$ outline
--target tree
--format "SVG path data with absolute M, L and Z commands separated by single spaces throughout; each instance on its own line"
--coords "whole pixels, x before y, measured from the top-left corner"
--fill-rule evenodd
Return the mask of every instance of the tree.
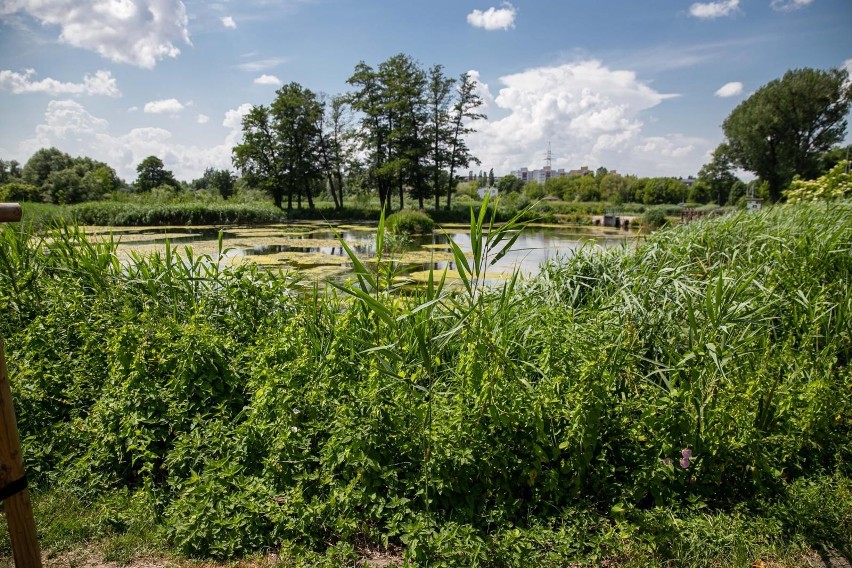
M 223 199 L 227 199 L 235 193 L 236 187 L 236 177 L 230 170 L 224 169 L 220 170 L 212 168 L 207 168 L 201 178 L 197 179 L 192 182 L 192 187 L 196 190 L 208 190 L 219 194 Z
M 73 163 L 71 156 L 53 147 L 45 149 L 45 148 L 40 149 L 33 154 L 24 166 L 21 177 L 24 182 L 40 187 L 44 184 L 51 173 L 58 172 L 71 167 Z
M 642 202 L 647 205 L 663 204 L 668 203 L 677 203 L 683 200 L 687 192 L 687 187 L 682 181 L 672 178 L 650 178 L 646 180 L 642 197 Z
M 268 108 L 262 105 L 252 108 L 243 118 L 243 142 L 233 148 L 233 162 L 252 187 L 258 187 L 270 193 L 276 206 L 283 209 L 283 197 L 287 197 L 288 216 L 292 213 L 294 195 L 301 209 L 303 192 L 310 208 L 314 207 L 311 189 L 322 174 L 319 166 L 320 156 L 320 128 L 322 116 L 322 108 L 315 93 L 294 82 L 284 86 L 276 92 L 276 98 Z
M 774 202 L 781 197 L 781 190 L 789 184 L 796 174 L 808 180 L 818 175 L 820 155 L 842 140 L 846 131 L 846 117 L 852 103 L 852 85 L 847 71 L 840 69 L 825 71 L 806 68 L 788 71 L 782 78 L 771 81 L 735 108 L 723 123 L 723 128 L 734 164 L 756 174 L 769 184 L 769 197 Z
M 616 203 L 622 203 L 627 200 L 629 200 L 628 191 L 629 184 L 628 179 L 623 176 L 616 174 L 608 173 L 601 178 L 599 185 L 600 194 L 603 199 Z
M 16 181 L 18 181 L 21 176 L 20 164 L 16 160 L 6 161 L 0 159 L 0 184 L 4 184 Z
M 446 206 L 448 210 L 451 205 L 451 197 L 455 182 L 455 168 L 468 168 L 471 162 L 479 164 L 480 160 L 473 156 L 466 144 L 464 136 L 476 131 L 469 124 L 469 122 L 486 118 L 486 116 L 476 110 L 484 103 L 476 91 L 476 81 L 467 73 L 460 75 L 455 95 L 455 103 L 450 114 L 450 121 L 452 134 L 449 146 L 449 175 Z
M 504 176 L 496 183 L 500 194 L 507 194 L 513 192 L 520 193 L 523 189 L 524 185 L 524 181 L 511 174 Z
M 492 167 L 489 171 L 488 176 L 488 187 L 493 187 L 494 185 L 495 180 L 494 171 Z
M 84 200 L 94 200 L 101 199 L 122 187 L 124 183 L 117 175 L 114 169 L 102 163 L 95 162 L 90 169 L 82 169 L 81 187 Z
M 391 179 L 385 166 L 388 160 L 388 139 L 390 124 L 384 105 L 384 94 L 377 75 L 374 69 L 362 61 L 357 64 L 354 72 L 347 82 L 357 88 L 349 97 L 353 109 L 361 113 L 361 126 L 359 133 L 362 149 L 366 156 L 366 184 L 377 187 L 381 209 L 389 205 L 391 186 Z
M 336 208 L 343 208 L 345 171 L 355 159 L 352 141 L 354 136 L 354 132 L 351 126 L 351 112 L 346 96 L 338 95 L 330 98 L 321 96 L 322 112 L 321 117 L 319 154 L 322 162 L 322 168 L 326 176 L 328 187 Z
M 452 135 L 450 128 L 449 110 L 452 98 L 452 90 L 455 80 L 445 76 L 441 65 L 434 65 L 429 72 L 427 91 L 427 103 L 429 111 L 429 121 L 427 125 L 427 133 L 430 143 L 430 164 L 432 183 L 432 190 L 435 200 L 435 210 L 439 208 L 443 185 L 448 178 L 444 172 L 444 167 L 449 161 L 449 145 Z
M 732 172 L 732 165 L 729 146 L 723 143 L 718 146 L 713 152 L 711 161 L 704 165 L 698 172 L 697 183 L 703 184 L 702 193 L 709 193 L 710 200 L 701 199 L 702 203 L 713 200 L 721 206 L 729 202 L 731 189 L 738 179 Z M 705 197 L 696 191 L 695 195 Z
M 428 113 L 426 107 L 427 78 L 425 72 L 415 61 L 405 54 L 397 54 L 379 65 L 378 74 L 383 93 L 384 109 L 390 126 L 388 136 L 389 159 L 385 166 L 393 178 L 398 191 L 400 210 L 404 205 L 404 189 L 406 185 L 410 186 L 413 197 L 417 198 L 422 209 L 427 194 L 424 164 L 430 148 L 427 130 Z
M 147 192 L 157 187 L 164 185 L 172 187 L 176 189 L 180 189 L 180 185 L 175 179 L 171 171 L 165 169 L 164 164 L 160 158 L 152 155 L 144 159 L 136 168 L 137 174 L 137 179 L 135 185 L 138 192 Z

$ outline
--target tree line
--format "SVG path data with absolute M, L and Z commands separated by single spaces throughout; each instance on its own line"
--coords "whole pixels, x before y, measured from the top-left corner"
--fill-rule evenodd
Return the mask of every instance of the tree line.
M 324 181 L 336 208 L 343 206 L 346 173 L 359 173 L 368 187 L 376 191 L 382 208 L 390 208 L 392 197 L 398 196 L 399 209 L 404 208 L 406 193 L 423 208 L 426 199 L 433 198 L 438 209 L 442 197 L 450 208 L 457 171 L 479 161 L 466 145 L 465 136 L 474 131 L 472 124 L 486 116 L 478 111 L 482 104 L 473 78 L 465 72 L 457 78 L 448 77 L 440 64 L 426 69 L 406 54 L 398 54 L 374 67 L 361 61 L 346 82 L 354 88 L 351 92 L 331 97 L 313 92 L 297 83 L 291 83 L 278 90 L 272 104 L 253 107 L 243 120 L 243 141 L 233 149 L 233 163 L 250 185 L 269 192 L 277 206 L 292 209 L 294 199 L 300 208 L 302 197 L 313 207 L 311 187 Z
M 400 53 L 374 67 L 360 61 L 347 81 L 352 91 L 328 97 L 293 82 L 278 89 L 271 104 L 254 106 L 242 120 L 243 140 L 233 148 L 232 161 L 239 175 L 227 169 L 208 168 L 201 177 L 188 183 L 178 182 L 157 156 L 148 156 L 137 167 L 137 181 L 127 185 L 108 164 L 85 157 L 73 157 L 55 148 L 40 149 L 24 164 L 0 159 L 0 200 L 66 203 L 103 199 L 117 192 L 208 192 L 226 199 L 245 187 L 267 193 L 279 208 L 314 207 L 314 197 L 326 194 L 338 209 L 353 192 L 377 196 L 382 207 L 389 209 L 394 198 L 403 209 L 407 195 L 422 208 L 433 198 L 435 208 L 450 207 L 462 171 L 480 162 L 465 143 L 478 121 L 485 118 L 475 80 L 468 74 L 449 78 L 440 64 L 427 69 L 407 55 Z M 847 157 L 850 150 L 836 146 L 844 139 L 852 96 L 852 83 L 846 70 L 796 69 L 762 87 L 734 109 L 722 124 L 725 138 L 689 186 L 676 179 L 620 176 L 600 167 L 593 175 L 550 179 L 545 184 L 525 183 L 509 175 L 497 180 L 492 170 L 481 174 L 475 185 L 497 186 L 501 193 L 521 193 L 532 199 L 550 195 L 569 201 L 641 202 L 647 204 L 688 202 L 734 204 L 749 191 L 776 202 L 795 179 L 813 180 Z M 736 176 L 737 168 L 755 173 L 758 180 L 749 187 Z

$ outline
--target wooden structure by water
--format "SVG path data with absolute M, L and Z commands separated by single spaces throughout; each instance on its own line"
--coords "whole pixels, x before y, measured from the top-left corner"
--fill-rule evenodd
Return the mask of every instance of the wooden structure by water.
M 41 557 L 23 460 L 5 357 L 3 342 L 0 338 L 0 498 L 3 502 L 10 535 L 14 561 L 17 568 L 41 568 Z M 20 205 L 9 203 L 0 203 L 0 222 L 16 222 L 21 220 L 22 212 Z

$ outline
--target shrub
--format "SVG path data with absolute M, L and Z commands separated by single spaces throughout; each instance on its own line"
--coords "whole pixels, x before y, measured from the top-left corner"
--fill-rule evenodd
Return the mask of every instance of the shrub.
M 667 222 L 666 214 L 664 210 L 657 208 L 651 208 L 646 211 L 642 217 L 642 224 L 652 228 L 659 228 L 665 225 Z
M 824 175 L 812 181 L 803 180 L 796 178 L 784 193 L 788 202 L 792 204 L 802 202 L 822 200 L 834 200 L 852 197 L 852 173 L 849 162 L 844 160 L 840 162 Z
M 0 186 L 0 201 L 23 202 L 43 202 L 44 199 L 40 189 L 34 185 L 22 182 L 11 182 Z
M 411 210 L 403 210 L 392 214 L 386 218 L 386 225 L 389 232 L 393 234 L 422 234 L 431 233 L 434 227 L 434 222 L 430 216 L 424 212 Z

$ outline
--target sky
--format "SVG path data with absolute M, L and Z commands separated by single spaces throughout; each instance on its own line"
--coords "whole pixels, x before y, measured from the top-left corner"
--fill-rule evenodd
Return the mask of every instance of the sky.
M 349 91 L 346 81 L 361 60 L 374 67 L 395 54 L 407 53 L 426 68 L 440 63 L 452 77 L 469 71 L 477 80 L 487 119 L 476 122 L 467 142 L 486 172 L 492 168 L 498 176 L 521 167 L 542 168 L 550 144 L 553 168 L 601 167 L 642 176 L 694 176 L 723 138 L 721 124 L 731 111 L 757 89 L 793 68 L 852 68 L 852 0 L 722 0 L 703 2 L 672 0 L 427 0 L 0 0 L 0 159 L 24 162 L 39 148 L 54 146 L 74 156 L 87 156 L 109 163 L 128 183 L 136 179 L 136 167 L 146 156 L 157 155 L 178 179 L 193 180 L 207 168 L 231 168 L 231 148 L 241 140 L 241 118 L 252 105 L 270 104 L 281 85 L 294 81 L 314 91 L 335 94 Z

